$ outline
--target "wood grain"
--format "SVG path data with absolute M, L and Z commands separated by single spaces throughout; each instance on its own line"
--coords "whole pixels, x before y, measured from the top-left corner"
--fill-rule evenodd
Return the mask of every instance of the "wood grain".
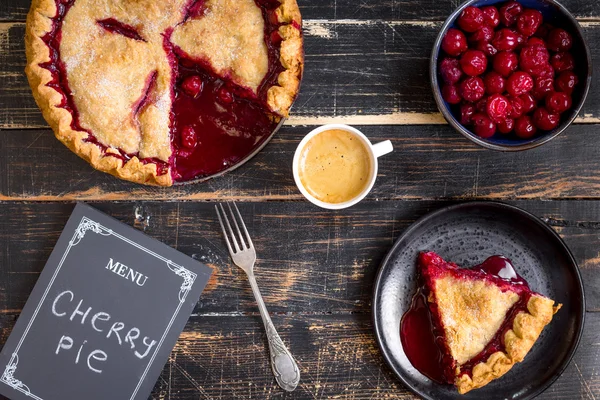
M 373 142 L 390 139 L 395 147 L 394 152 L 380 159 L 379 177 L 369 199 L 390 200 L 453 198 L 451 199 L 510 199 L 600 198 L 600 147 L 592 145 L 597 141 L 596 129 L 585 125 L 575 125 L 551 142 L 535 150 L 517 153 L 499 153 L 483 149 L 473 144 L 449 127 L 429 125 L 425 126 L 370 126 L 361 128 Z M 250 201 L 303 199 L 293 181 L 291 162 L 297 146 L 303 136 L 312 129 L 307 127 L 284 127 L 264 150 L 237 171 L 205 183 L 164 189 L 131 184 L 96 171 L 57 141 L 49 130 L 6 131 L 0 134 L 0 201 L 21 200 L 41 201 L 88 200 L 98 201 L 127 200 L 196 200 L 237 199 Z
M 436 22 L 344 19 L 340 20 L 323 20 L 309 19 L 305 21 L 306 45 L 306 70 L 301 92 L 288 123 L 292 125 L 313 125 L 334 122 L 339 122 L 358 125 L 429 124 L 445 123 L 437 110 L 431 91 L 428 75 L 429 57 L 440 23 Z M 0 128 L 10 129 L 38 128 L 47 126 L 33 99 L 23 71 L 25 63 L 23 38 L 24 23 L 0 23 Z M 594 84 L 577 123 L 600 123 L 600 84 L 596 84 L 600 78 L 600 62 L 595 62 Z M 600 59 L 600 22 L 585 22 L 584 29 L 595 61 Z
M 400 234 L 415 220 L 431 211 L 450 204 L 446 201 L 430 201 L 374 202 L 363 202 L 349 211 L 331 212 L 321 211 L 304 202 L 278 202 L 238 203 L 257 249 L 259 259 L 256 273 L 266 302 L 273 313 L 369 313 L 373 281 L 382 260 Z M 118 203 L 98 203 L 93 205 L 124 222 L 138 227 L 151 236 L 213 267 L 216 272 L 195 312 L 202 315 L 221 314 L 254 315 L 258 312 L 244 274 L 231 264 L 221 236 L 213 204 L 204 202 L 172 203 L 168 202 Z M 0 271 L 0 310 L 16 312 L 22 308 L 73 208 L 73 203 L 11 203 L 0 204 L 0 254 L 3 267 Z M 600 201 L 521 201 L 515 203 L 549 222 L 564 238 L 578 261 L 585 284 L 588 311 L 600 311 L 600 260 L 597 243 L 600 232 Z

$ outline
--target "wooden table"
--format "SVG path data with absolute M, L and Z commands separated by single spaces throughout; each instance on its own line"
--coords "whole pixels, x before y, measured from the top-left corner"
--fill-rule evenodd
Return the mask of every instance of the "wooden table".
M 452 203 L 475 199 L 503 200 L 533 212 L 557 230 L 575 253 L 586 287 L 587 304 L 586 327 L 578 353 L 562 377 L 540 397 L 547 399 L 600 399 L 600 140 L 600 9 L 594 1 L 562 0 L 581 21 L 596 64 L 593 88 L 577 123 L 561 136 L 538 149 L 516 154 L 503 154 L 478 148 L 446 125 L 436 109 L 428 81 L 429 54 L 440 24 L 459 3 L 455 0 L 299 0 L 303 12 L 306 43 L 306 76 L 291 119 L 260 154 L 236 172 L 203 184 L 163 189 L 126 183 L 92 169 L 55 139 L 33 101 L 23 70 L 25 63 L 23 35 L 29 0 L 0 0 L 0 308 L 1 344 L 6 339 L 76 201 L 84 201 L 215 268 L 215 273 L 154 389 L 153 399 L 350 399 L 413 398 L 384 363 L 373 335 L 371 316 L 372 285 L 381 260 L 397 238 L 418 217 Z M 360 126 L 373 141 L 390 139 L 397 150 L 381 160 L 379 180 L 367 200 L 348 210 L 337 212 L 321 211 L 305 201 L 295 187 L 291 170 L 292 155 L 301 137 L 315 125 L 336 121 Z M 230 261 L 219 232 L 212 202 L 236 199 L 253 235 L 259 256 L 256 275 L 279 332 L 297 358 L 302 374 L 301 385 L 294 394 L 284 394 L 276 385 L 269 367 L 261 320 L 245 276 Z

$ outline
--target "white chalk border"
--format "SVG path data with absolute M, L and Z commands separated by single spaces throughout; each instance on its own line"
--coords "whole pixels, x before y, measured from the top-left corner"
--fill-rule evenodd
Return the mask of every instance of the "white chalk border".
M 179 297 L 179 303 L 165 331 L 142 376 L 129 400 L 133 400 L 137 394 L 151 366 L 183 304 L 196 279 L 197 274 L 128 239 L 92 220 L 84 216 L 82 219 L 61 259 L 61 260 L 31 318 L 15 350 L 0 379 L 0 381 L 34 399 L 39 400 L 43 400 L 42 398 L 32 393 L 29 387 L 14 376 L 19 361 L 18 352 L 28 333 L 58 274 L 71 248 L 76 245 L 84 238 L 85 234 L 88 230 L 104 236 L 114 236 L 165 262 L 168 268 L 177 275 L 183 278 L 183 282 L 180 288 Z

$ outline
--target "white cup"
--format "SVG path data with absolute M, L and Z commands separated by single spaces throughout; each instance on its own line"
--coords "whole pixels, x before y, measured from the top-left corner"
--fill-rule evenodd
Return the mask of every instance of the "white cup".
M 315 129 L 305 136 L 298 146 L 293 161 L 293 173 L 296 185 L 300 191 L 309 201 L 318 206 L 326 209 L 337 210 L 347 208 L 352 206 L 364 199 L 374 186 L 378 171 L 378 158 L 393 151 L 393 147 L 391 141 L 387 140 L 373 145 L 363 133 L 353 127 L 341 124 L 328 124 Z M 369 154 L 371 165 L 371 175 L 369 178 L 369 183 L 359 195 L 348 201 L 340 203 L 330 203 L 324 202 L 316 198 L 308 192 L 300 180 L 299 167 L 302 150 L 311 139 L 322 132 L 335 129 L 348 132 L 352 134 L 363 142 Z

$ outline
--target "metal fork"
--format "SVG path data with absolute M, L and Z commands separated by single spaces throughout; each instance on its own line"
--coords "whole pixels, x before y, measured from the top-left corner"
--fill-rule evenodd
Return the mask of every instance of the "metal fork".
M 236 236 L 222 204 L 215 206 L 217 214 L 229 251 L 234 263 L 246 273 L 258 306 L 266 331 L 270 351 L 271 365 L 276 380 L 280 387 L 287 391 L 294 391 L 300 381 L 300 373 L 296 362 L 278 334 L 270 317 L 258 287 L 253 271 L 256 260 L 256 251 L 241 215 L 235 203 L 233 205 L 237 214 L 237 220 L 230 204 L 227 203 L 230 215 L 237 232 Z M 238 218 L 245 235 L 243 235 L 238 224 Z

